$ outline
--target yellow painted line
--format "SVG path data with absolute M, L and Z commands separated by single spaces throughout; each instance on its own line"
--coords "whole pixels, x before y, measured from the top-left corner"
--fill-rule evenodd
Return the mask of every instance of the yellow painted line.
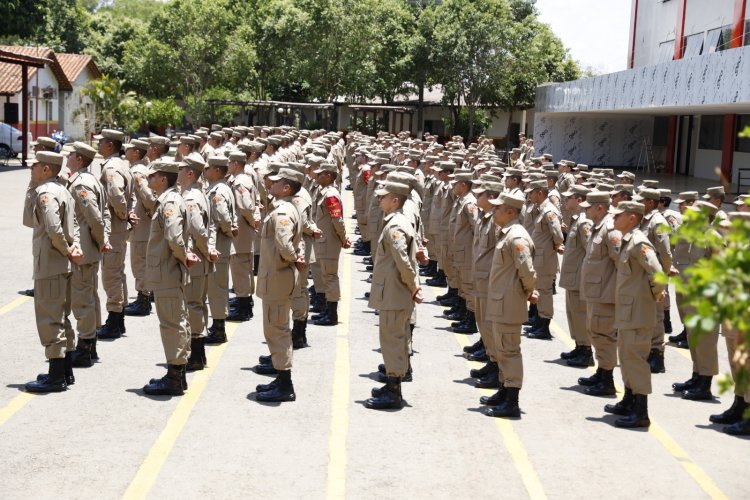
M 29 402 L 36 395 L 24 392 L 15 397 L 5 406 L 0 411 L 0 427 L 6 423 L 9 419 Z
M 152 447 L 124 494 L 122 499 L 141 499 L 145 498 L 155 482 L 163 466 L 207 384 L 207 383 L 230 342 L 210 348 L 207 353 L 207 367 L 200 371 L 196 372 L 190 383 L 188 391 L 181 398 L 161 433 Z M 228 323 L 226 329 L 227 339 L 231 340 L 240 323 Z
M 329 436 L 329 451 L 326 486 L 326 499 L 346 499 L 346 478 L 348 458 L 347 448 L 349 424 L 350 386 L 349 382 L 350 370 L 349 341 L 348 336 L 350 316 L 350 307 L 351 275 L 352 257 L 348 251 L 342 252 L 341 298 L 339 302 L 339 321 L 336 332 L 336 355 L 334 367 L 333 388 L 331 407 L 331 424 Z M 348 219 L 346 223 L 348 235 L 352 233 L 351 226 L 352 219 Z M 351 194 L 344 197 L 345 204 L 351 206 Z
M 493 418 L 504 444 L 512 459 L 515 467 L 525 488 L 530 498 L 537 500 L 545 500 L 547 497 L 540 479 L 519 436 L 515 431 L 512 421 L 501 418 Z M 461 348 L 469 345 L 468 336 L 460 334 L 454 334 L 455 339 Z M 480 394 L 489 396 L 495 393 L 491 389 L 481 389 Z M 424 286 L 422 290 L 427 290 L 434 296 L 434 292 L 431 287 Z M 471 366 L 471 362 L 467 361 L 467 365 Z
M 20 296 L 4 306 L 0 307 L 0 315 L 3 315 L 9 312 L 18 306 L 28 301 L 32 300 L 32 297 L 24 296 Z
M 671 454 L 698 485 L 710 498 L 718 500 L 728 498 L 708 475 L 689 456 L 666 431 L 651 418 L 651 424 L 649 428 L 649 434 L 655 437 L 667 452 Z M 572 347 L 575 343 L 563 329 L 553 321 L 551 324 L 551 329 L 557 338 Z M 622 392 L 622 388 L 620 384 L 616 384 L 618 392 Z M 590 371 L 595 371 L 590 368 Z

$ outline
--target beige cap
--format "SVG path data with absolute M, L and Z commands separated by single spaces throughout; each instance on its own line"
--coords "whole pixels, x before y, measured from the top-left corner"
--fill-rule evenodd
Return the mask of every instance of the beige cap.
M 620 193 L 624 192 L 627 193 L 632 196 L 632 195 L 634 191 L 634 186 L 630 184 L 615 184 L 613 190 L 614 193 Z
M 742 194 L 744 195 L 739 195 L 732 203 L 737 206 L 745 205 L 750 198 L 750 195 L 746 194 Z
M 612 214 L 619 214 L 627 212 L 630 213 L 635 213 L 643 215 L 645 212 L 645 208 L 643 204 L 635 201 L 623 201 L 618 204 L 618 206 L 612 210 Z
M 476 194 L 480 194 L 485 192 L 490 191 L 498 193 L 502 192 L 503 188 L 503 183 L 483 180 L 478 182 L 477 183 L 477 187 L 473 188 L 472 192 Z
M 303 183 L 305 178 L 305 174 L 289 168 L 284 167 L 279 169 L 275 175 L 272 175 L 268 178 L 273 182 L 275 182 L 283 179 L 295 182 L 301 184 Z
M 64 158 L 62 154 L 46 151 L 36 153 L 35 158 L 31 163 L 43 163 L 58 166 L 62 166 Z
M 473 173 L 471 172 L 458 172 L 460 173 L 455 173 L 450 175 L 451 179 L 455 182 L 471 182 L 473 179 Z
M 641 190 L 637 195 L 633 197 L 634 201 L 640 201 L 646 199 L 658 201 L 661 197 L 660 193 L 658 189 L 653 189 L 647 188 Z
M 125 134 L 121 131 L 116 130 L 112 129 L 103 129 L 99 135 L 95 135 L 93 139 L 98 140 L 107 139 L 120 142 L 124 142 Z
M 498 206 L 506 205 L 510 206 L 519 210 L 523 209 L 525 203 L 525 199 L 521 195 L 517 194 L 505 193 L 501 193 L 500 196 L 492 200 L 489 200 L 491 204 Z
M 679 193 L 678 198 L 673 201 L 677 204 L 681 204 L 687 201 L 696 201 L 700 194 L 696 191 L 688 191 Z
M 567 197 L 578 195 L 585 197 L 591 190 L 585 186 L 576 184 L 571 185 L 568 191 L 561 193 L 562 196 Z
M 190 135 L 184 135 L 179 138 L 179 142 L 182 144 L 191 144 L 189 145 L 197 144 L 199 143 L 199 139 L 194 136 Z
M 319 174 L 323 172 L 329 172 L 338 173 L 338 169 L 336 165 L 332 163 L 327 163 L 325 162 L 320 164 L 318 168 L 313 171 L 315 174 Z
M 137 149 L 139 149 L 143 151 L 147 151 L 149 146 L 149 142 L 139 139 L 132 139 L 129 144 L 133 147 Z
M 376 196 L 383 196 L 387 194 L 393 194 L 405 196 L 408 196 L 411 190 L 411 189 L 408 185 L 397 182 L 385 181 L 380 183 L 378 188 L 374 192 Z
M 228 161 L 231 162 L 240 162 L 245 163 L 247 160 L 247 154 L 241 151 L 231 151 L 228 157 Z
M 587 193 L 585 202 L 581 202 L 579 206 L 583 208 L 587 208 L 594 204 L 600 203 L 610 205 L 611 201 L 610 193 L 602 191 L 598 191 L 594 190 Z
M 635 180 L 636 177 L 634 173 L 627 171 L 623 171 L 618 175 L 616 176 L 619 178 L 625 178 L 633 180 Z
M 167 137 L 159 136 L 150 136 L 148 139 L 149 144 L 164 145 L 169 145 L 170 141 Z
M 211 167 L 228 167 L 228 159 L 224 156 L 210 156 L 207 160 L 207 165 Z
M 730 221 L 737 220 L 739 220 L 750 221 L 750 212 L 730 212 L 726 215 L 728 215 Z
M 182 163 L 189 167 L 202 172 L 204 169 L 206 164 L 203 158 L 200 154 L 194 152 L 183 158 Z
M 699 211 L 706 210 L 711 215 L 716 215 L 718 211 L 718 207 L 713 204 L 703 200 L 698 200 L 691 206 L 687 208 L 690 210 Z
M 52 149 L 56 148 L 58 144 L 55 140 L 49 137 L 39 136 L 36 141 L 32 142 L 32 146 L 39 145 Z
M 525 191 L 526 193 L 530 193 L 535 190 L 540 189 L 544 189 L 546 190 L 548 188 L 546 180 L 536 180 L 529 183 L 527 188 Z
M 705 194 L 701 197 L 705 200 L 709 199 L 713 197 L 719 197 L 726 194 L 723 186 L 718 186 L 716 187 L 707 188 Z
M 149 164 L 149 168 L 152 173 L 158 172 L 169 173 L 178 173 L 179 169 L 179 163 L 176 162 L 170 159 L 171 160 L 162 159 L 153 162 Z
M 90 159 L 94 159 L 97 153 L 96 149 L 83 142 L 77 141 L 72 144 L 73 149 L 76 153 L 82 156 Z

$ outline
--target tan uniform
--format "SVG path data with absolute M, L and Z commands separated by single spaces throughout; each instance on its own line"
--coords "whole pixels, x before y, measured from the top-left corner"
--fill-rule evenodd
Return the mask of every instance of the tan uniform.
M 384 216 L 384 227 L 379 239 L 368 306 L 380 311 L 379 334 L 381 348 L 387 375 L 394 377 L 404 377 L 409 367 L 409 358 L 410 320 L 414 306 L 413 298 L 419 286 L 418 269 L 415 265 L 417 244 L 413 226 L 400 210 Z
M 499 230 L 498 241 L 495 247 L 489 278 L 487 308 L 486 317 L 492 324 L 494 354 L 498 364 L 500 381 L 504 387 L 521 388 L 523 381 L 523 363 L 520 345 L 522 325 L 528 318 L 527 311 L 527 300 L 536 287 L 537 277 L 533 262 L 535 249 L 533 241 L 521 224 L 516 219 Z
M 560 193 L 563 193 L 568 191 L 572 185 L 576 184 L 576 179 L 574 175 L 570 172 L 565 172 L 560 175 L 556 184 L 557 191 Z M 572 214 L 563 206 L 561 211 L 562 223 L 564 223 L 566 227 L 570 227 L 572 218 Z
M 184 289 L 188 321 L 192 338 L 206 337 L 205 329 L 208 317 L 208 308 L 207 303 L 209 274 L 214 271 L 214 264 L 208 261 L 209 250 L 215 248 L 216 238 L 216 227 L 212 224 L 208 199 L 198 185 L 195 184 L 181 193 L 186 209 L 186 239 L 189 247 L 202 261 L 195 264 L 187 271 L 191 279 Z
M 489 279 L 498 233 L 498 229 L 493 220 L 491 213 L 481 214 L 474 232 L 473 245 L 473 269 L 475 300 L 475 312 L 477 324 L 485 349 L 492 361 L 496 361 L 496 349 L 494 345 L 494 337 L 492 333 L 492 322 L 487 319 L 487 304 L 489 288 Z
M 449 224 L 450 246 L 451 259 L 456 270 L 460 285 L 459 288 L 460 294 L 467 302 L 467 307 L 470 311 L 474 311 L 474 280 L 472 271 L 473 267 L 473 247 L 474 231 L 478 218 L 478 210 L 476 204 L 476 198 L 470 193 L 460 198 L 457 198 L 455 207 L 451 214 L 451 218 Z
M 71 175 L 69 190 L 75 202 L 75 214 L 79 225 L 80 243 L 83 256 L 79 264 L 72 266 L 71 295 L 71 307 L 77 322 L 76 327 L 80 339 L 95 339 L 96 330 L 101 324 L 101 306 L 98 291 L 98 271 L 102 255 L 100 251 L 109 240 L 110 224 L 110 216 L 104 189 L 99 180 L 85 168 Z
M 312 207 L 312 199 L 308 191 L 303 187 L 296 195 L 292 197 L 292 202 L 297 209 L 303 230 L 302 238 L 305 249 L 305 266 L 298 272 L 297 285 L 292 300 L 292 317 L 294 321 L 303 321 L 307 319 L 310 306 L 310 296 L 307 289 L 308 275 L 308 270 L 311 264 L 316 262 L 315 255 L 313 249 L 314 233 L 318 228 L 311 219 Z
M 229 264 L 232 245 L 232 228 L 237 226 L 237 219 L 235 209 L 235 200 L 231 189 L 223 179 L 208 186 L 207 195 L 210 205 L 211 222 L 216 228 L 216 248 L 220 253 L 219 258 L 215 265 L 215 271 L 209 275 L 208 284 L 208 297 L 212 319 L 225 320 L 228 314 Z
M 373 242 L 377 242 L 382 232 L 384 221 L 384 215 L 382 210 L 380 209 L 377 196 L 374 195 L 377 183 L 371 178 L 368 183 L 367 212 L 367 227 L 369 234 L 369 241 Z M 376 244 L 371 250 L 373 261 L 375 260 L 378 246 Z
M 651 213 L 645 214 L 641 223 L 640 229 L 647 237 L 656 251 L 657 257 L 662 266 L 663 273 L 669 273 L 672 263 L 672 257 L 670 245 L 670 227 L 663 215 L 654 209 Z M 652 335 L 652 348 L 664 352 L 664 308 L 667 302 L 661 302 L 657 307 L 654 319 L 655 323 L 654 329 Z
M 184 288 L 188 281 L 188 273 L 184 265 L 187 249 L 187 220 L 186 207 L 176 187 L 171 187 L 158 197 L 152 222 L 147 251 L 146 287 L 154 291 L 156 308 L 163 347 L 167 364 L 172 365 L 186 365 L 190 352 L 190 333 L 188 324 Z
M 357 221 L 361 237 L 364 242 L 370 241 L 370 237 L 367 225 L 367 211 L 368 189 L 371 172 L 369 165 L 363 164 L 356 175 L 353 182 L 354 206 L 357 217 Z
M 323 289 L 316 288 L 317 293 L 325 293 L 327 302 L 338 302 L 341 296 L 338 272 L 340 254 L 347 237 L 343 217 L 343 209 L 341 197 L 337 189 L 331 185 L 323 188 L 317 201 L 317 206 L 315 212 L 315 223 L 322 233 L 322 236 L 314 241 L 316 261 L 319 265 L 323 284 Z
M 553 287 L 559 267 L 559 262 L 556 248 L 563 244 L 563 236 L 561 228 L 561 216 L 549 199 L 545 199 L 539 206 L 539 212 L 535 220 L 534 230 L 531 234 L 535 246 L 534 265 L 537 275 L 537 289 L 539 293 L 538 306 L 539 315 L 543 318 L 552 318 L 554 310 L 553 305 Z
M 272 359 L 273 367 L 277 370 L 290 370 L 292 366 L 292 342 L 290 324 L 290 313 L 292 300 L 298 277 L 298 272 L 295 265 L 298 256 L 304 254 L 304 249 L 301 244 L 302 227 L 298 211 L 294 207 L 290 197 L 273 201 L 270 212 L 265 217 L 261 231 L 261 254 L 256 291 L 263 304 L 263 331 Z
M 150 291 L 145 288 L 146 250 L 150 232 L 150 224 L 154 211 L 156 197 L 148 186 L 148 178 L 149 170 L 145 161 L 131 166 L 131 171 L 133 178 L 133 192 L 135 196 L 134 211 L 139 220 L 133 228 L 130 237 L 130 257 L 131 267 L 135 280 L 136 291 L 146 294 Z
M 256 222 L 259 228 L 261 217 L 259 202 L 259 195 L 253 178 L 245 174 L 241 174 L 228 181 L 234 196 L 237 217 L 238 235 L 232 242 L 232 248 L 230 262 L 233 286 L 237 297 L 250 297 L 255 291 L 255 283 L 253 270 L 255 249 L 258 239 L 258 232 L 255 228 Z
M 591 333 L 586 326 L 586 314 L 587 310 L 586 303 L 580 296 L 581 267 L 586 254 L 586 249 L 591 234 L 592 222 L 582 214 L 572 215 L 572 221 L 568 233 L 561 265 L 560 286 L 566 290 L 566 313 L 570 332 L 577 345 L 584 346 L 591 346 Z
M 74 201 L 69 192 L 54 179 L 50 179 L 35 188 L 35 197 L 32 207 L 33 233 L 32 248 L 34 259 L 34 300 L 35 316 L 40 342 L 44 346 L 47 359 L 63 358 L 66 352 L 75 349 L 75 336 L 68 317 L 71 311 L 71 264 L 67 256 L 71 246 L 79 246 L 79 230 L 75 215 Z
M 450 249 L 452 241 L 450 237 L 449 223 L 455 200 L 451 187 L 449 183 L 444 183 L 436 193 L 435 198 L 439 198 L 439 203 L 435 206 L 439 209 L 437 215 L 436 224 L 438 239 L 441 248 L 440 253 L 441 262 L 440 266 L 445 272 L 449 287 L 454 288 L 459 288 L 460 281 L 457 270 L 456 270 Z
M 435 192 L 438 186 L 438 180 L 434 177 L 431 176 L 426 178 L 423 202 L 420 215 L 423 222 L 424 230 L 424 238 L 429 241 L 426 246 L 429 254 L 434 261 L 437 255 L 437 251 L 435 243 L 435 238 L 431 224 L 431 214 L 433 209 L 432 205 Z
M 637 228 L 622 237 L 622 245 L 617 264 L 616 305 L 615 326 L 618 330 L 618 351 L 624 384 L 635 394 L 646 395 L 651 394 L 651 372 L 647 359 L 650 351 L 654 317 L 658 306 L 656 299 L 666 287 L 654 281 L 654 277 L 662 269 L 653 246 L 643 232 Z
M 588 331 L 590 332 L 598 367 L 607 370 L 613 370 L 617 363 L 617 335 L 615 325 L 615 296 L 617 276 L 617 265 L 622 237 L 619 231 L 614 228 L 612 215 L 607 215 L 600 223 L 593 226 L 586 250 L 586 255 L 581 266 L 580 287 L 580 297 L 586 304 L 586 322 Z
M 114 155 L 101 162 L 102 174 L 101 181 L 106 191 L 111 220 L 111 232 L 109 241 L 112 249 L 103 255 L 102 262 L 102 284 L 107 297 L 106 309 L 110 312 L 122 313 L 128 295 L 125 271 L 125 257 L 130 225 L 128 217 L 132 207 L 133 177 L 126 161 Z

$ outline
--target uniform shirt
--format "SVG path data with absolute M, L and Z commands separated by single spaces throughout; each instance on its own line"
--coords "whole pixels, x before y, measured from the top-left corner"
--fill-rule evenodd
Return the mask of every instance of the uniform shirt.
M 190 267 L 188 271 L 190 276 L 206 276 L 215 269 L 214 263 L 208 261 L 209 251 L 215 248 L 216 240 L 216 228 L 210 218 L 210 206 L 207 198 L 197 183 L 196 183 L 181 192 L 186 209 L 187 232 L 186 236 L 188 245 L 191 250 L 202 260 Z
M 261 220 L 261 216 L 259 204 L 259 195 L 257 191 L 255 183 L 252 177 L 243 173 L 231 178 L 229 182 L 234 197 L 237 219 L 238 235 L 232 242 L 232 253 L 250 253 L 255 252 L 255 246 L 257 245 L 258 233 L 255 228 L 256 221 L 259 224 Z
M 101 257 L 100 249 L 108 242 L 110 229 L 110 215 L 103 186 L 95 176 L 89 172 L 87 168 L 83 168 L 71 176 L 69 188 L 72 197 L 75 201 L 75 214 L 79 226 L 80 240 L 80 246 L 83 253 L 80 265 L 92 264 L 100 261 Z
M 615 229 L 612 215 L 607 215 L 597 224 L 592 227 L 591 234 L 586 249 L 586 254 L 581 267 L 580 296 L 584 301 L 594 303 L 615 304 L 615 291 L 617 276 L 617 267 L 622 238 L 621 233 Z
M 314 240 L 316 259 L 338 259 L 342 248 L 347 238 L 346 233 L 343 216 L 343 209 L 341 197 L 338 190 L 332 185 L 321 188 L 314 213 L 315 217 L 315 223 L 322 233 L 322 236 Z
M 187 232 L 186 209 L 184 202 L 174 185 L 160 195 L 157 200 L 154 214 L 150 228 L 150 234 L 147 249 L 146 272 L 146 285 L 148 289 L 157 291 L 182 287 L 187 283 L 187 270 L 183 263 L 186 259 L 187 247 Z
M 295 290 L 298 272 L 295 265 L 298 255 L 304 255 L 304 250 L 301 246 L 302 227 L 298 211 L 291 202 L 291 197 L 275 200 L 271 203 L 270 210 L 264 219 L 260 236 L 260 258 L 256 291 L 258 297 L 264 300 L 275 301 L 283 301 L 290 300 Z
M 379 310 L 411 310 L 414 306 L 413 297 L 419 285 L 419 278 L 416 263 L 416 247 L 415 234 L 411 224 L 402 211 L 398 211 L 385 215 L 383 229 L 378 240 L 378 248 L 374 265 L 370 295 L 368 305 L 372 308 Z
M 207 198 L 209 199 L 211 220 L 216 227 L 216 248 L 220 253 L 218 262 L 228 262 L 230 256 L 232 245 L 232 228 L 237 226 L 237 219 L 235 209 L 235 201 L 231 188 L 227 185 L 226 180 L 222 179 L 209 185 L 207 192 Z
M 319 229 L 311 219 L 313 201 L 309 193 L 303 186 L 292 198 L 292 203 L 298 211 L 300 218 L 303 233 L 302 238 L 305 250 L 304 255 L 306 264 L 313 264 L 316 260 L 314 250 L 314 233 Z
M 567 290 L 576 291 L 580 291 L 580 286 L 581 266 L 586 254 L 586 249 L 591 235 L 592 221 L 586 218 L 584 213 L 572 216 L 572 223 L 569 229 L 562 260 L 559 285 Z
M 656 209 L 644 215 L 639 228 L 648 238 L 652 245 L 655 249 L 663 271 L 667 274 L 672 266 L 672 257 L 670 245 L 670 226 L 661 214 Z
M 516 218 L 508 224 L 500 229 L 490 271 L 487 305 L 486 319 L 495 323 L 510 325 L 520 325 L 528 319 L 527 308 L 527 299 L 535 289 L 537 276 L 533 263 L 535 250 L 535 246 L 530 236 Z
M 53 177 L 35 188 L 32 206 L 33 233 L 32 248 L 34 259 L 34 267 L 33 278 L 37 280 L 71 272 L 71 263 L 67 256 L 71 246 L 79 246 L 79 229 L 75 214 L 74 201 L 67 189 L 60 184 Z
M 150 222 L 153 215 L 156 201 L 156 197 L 152 191 L 148 186 L 148 180 L 149 170 L 145 159 L 130 166 L 130 170 L 133 178 L 134 211 L 139 220 L 133 229 L 131 237 L 131 241 L 144 242 L 148 242 L 150 231 Z
M 492 213 L 481 213 L 478 218 L 477 225 L 474 232 L 473 247 L 473 274 L 475 291 L 482 296 L 487 296 L 488 291 L 489 277 L 498 236 L 498 229 L 493 220 Z
M 102 172 L 101 182 L 106 191 L 111 221 L 111 239 L 120 241 L 127 238 L 129 226 L 128 216 L 132 208 L 133 178 L 128 163 L 114 154 L 101 163 Z
M 455 266 L 464 271 L 471 271 L 473 264 L 473 249 L 474 229 L 478 219 L 478 210 L 476 204 L 476 199 L 473 194 L 469 193 L 464 196 L 456 199 L 456 208 L 452 213 L 449 227 L 451 244 L 450 248 L 453 256 L 453 262 Z
M 539 212 L 535 220 L 534 230 L 531 235 L 535 245 L 536 252 L 534 258 L 534 266 L 538 274 L 556 274 L 558 270 L 559 266 L 556 250 L 559 246 L 563 244 L 563 236 L 561 226 L 561 216 L 559 212 L 549 200 L 545 199 L 539 206 Z
M 654 280 L 656 273 L 662 271 L 662 267 L 657 257 L 654 247 L 646 236 L 641 230 L 636 228 L 622 237 L 622 245 L 617 264 L 615 328 L 622 329 L 650 328 L 654 326 L 657 308 L 656 299 L 666 287 L 662 284 L 658 283 Z

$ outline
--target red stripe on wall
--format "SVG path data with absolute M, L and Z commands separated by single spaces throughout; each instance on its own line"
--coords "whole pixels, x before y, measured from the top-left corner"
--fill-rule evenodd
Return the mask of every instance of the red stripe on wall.
M 675 42 L 674 60 L 678 60 L 682 58 L 684 50 L 684 30 L 686 14 L 686 8 L 687 0 L 679 0 L 678 7 Z
M 629 68 L 633 70 L 635 63 L 635 57 L 636 41 L 638 18 L 638 12 L 639 0 L 634 0 L 634 14 L 632 36 L 631 55 L 629 63 Z

